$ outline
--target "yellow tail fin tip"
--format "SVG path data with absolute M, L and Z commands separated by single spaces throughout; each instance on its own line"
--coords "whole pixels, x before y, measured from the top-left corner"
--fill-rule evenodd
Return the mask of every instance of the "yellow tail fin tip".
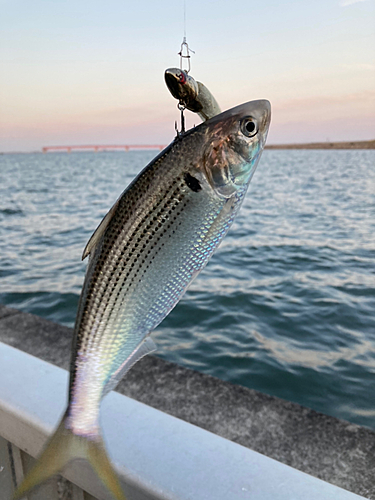
M 20 500 L 29 492 L 52 476 L 58 473 L 71 461 L 78 458 L 84 458 L 89 462 L 100 479 L 108 489 L 116 500 L 126 500 L 118 478 L 109 459 L 102 439 L 99 434 L 93 439 L 89 439 L 83 436 L 76 435 L 69 429 L 65 426 L 67 415 L 65 414 L 55 433 L 49 441 L 36 463 L 19 486 L 13 496 L 13 500 Z

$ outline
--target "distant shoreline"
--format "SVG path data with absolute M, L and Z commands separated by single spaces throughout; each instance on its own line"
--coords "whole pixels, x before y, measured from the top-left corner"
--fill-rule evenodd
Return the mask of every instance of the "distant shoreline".
M 334 142 L 306 143 L 302 144 L 290 144 L 270 145 L 266 145 L 264 149 L 375 149 L 375 140 L 368 140 L 366 141 L 356 141 Z
M 265 149 L 332 149 L 375 149 L 375 138 L 374 140 L 358 141 L 332 142 L 307 143 L 285 144 L 276 144 L 266 145 Z M 7 154 L 22 154 L 39 153 L 43 152 L 39 150 L 40 151 L 18 152 L 0 152 L 0 155 Z M 106 150 L 106 146 L 100 146 Z M 111 146 L 109 146 L 107 150 L 111 150 Z M 96 148 L 92 145 L 92 149 Z

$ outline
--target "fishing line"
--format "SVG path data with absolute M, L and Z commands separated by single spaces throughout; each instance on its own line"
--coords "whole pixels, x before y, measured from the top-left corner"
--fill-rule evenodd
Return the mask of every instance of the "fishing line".
M 183 7 L 184 5 L 183 19 L 184 17 L 184 33 L 183 40 L 181 45 L 180 52 L 177 53 L 180 57 L 180 69 L 188 74 L 191 68 L 190 57 L 190 52 L 194 53 L 195 55 L 195 51 L 189 48 L 187 41 L 186 30 L 186 0 L 184 0 Z M 183 68 L 183 59 L 187 59 L 187 62 L 188 68 L 186 69 Z
M 184 39 L 186 39 L 186 0 L 184 0 Z
M 186 27 L 186 0 L 184 0 L 183 5 L 183 39 L 178 55 L 180 56 L 180 70 L 188 74 L 191 68 L 190 57 L 190 52 L 194 53 L 196 52 L 190 49 L 187 42 Z M 182 131 L 178 132 L 177 127 L 177 123 L 175 124 L 175 128 L 178 136 L 185 131 L 185 119 L 184 115 L 185 105 L 180 101 L 177 106 L 181 114 L 181 130 Z M 183 60 L 187 58 L 187 69 L 183 69 Z

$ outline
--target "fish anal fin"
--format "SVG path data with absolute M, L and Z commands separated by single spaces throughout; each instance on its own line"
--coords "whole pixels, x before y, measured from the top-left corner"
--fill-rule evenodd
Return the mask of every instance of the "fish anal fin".
M 147 355 L 153 352 L 157 349 L 155 342 L 153 341 L 151 337 L 147 337 L 133 352 L 120 367 L 112 376 L 105 387 L 103 393 L 103 397 L 116 387 L 120 381 L 124 376 L 132 367 L 136 363 L 142 358 Z
M 102 220 L 90 238 L 83 252 L 82 259 L 83 260 L 94 250 L 98 243 L 101 239 L 104 233 L 112 219 L 115 213 L 119 203 L 118 199 Z

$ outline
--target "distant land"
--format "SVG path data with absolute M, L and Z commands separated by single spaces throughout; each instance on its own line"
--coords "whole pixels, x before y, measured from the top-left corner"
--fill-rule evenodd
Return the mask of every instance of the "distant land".
M 375 149 L 375 138 L 374 140 L 360 141 L 333 142 L 308 143 L 298 144 L 290 144 L 270 145 L 266 145 L 264 149 Z
M 330 141 L 314 143 L 275 144 L 267 145 L 266 144 L 265 149 L 346 149 L 375 149 L 375 139 L 371 140 L 361 141 L 330 142 Z M 42 148 L 42 151 L 33 151 L 33 153 L 38 153 L 50 151 L 62 151 L 69 152 L 73 150 L 76 151 L 90 150 L 97 151 L 120 150 L 126 151 L 130 149 L 163 149 L 166 145 L 142 145 L 107 145 L 61 146 L 47 146 Z M 5 154 L 27 154 L 31 152 L 19 151 L 21 152 L 13 151 L 14 152 L 0 152 L 0 155 Z

